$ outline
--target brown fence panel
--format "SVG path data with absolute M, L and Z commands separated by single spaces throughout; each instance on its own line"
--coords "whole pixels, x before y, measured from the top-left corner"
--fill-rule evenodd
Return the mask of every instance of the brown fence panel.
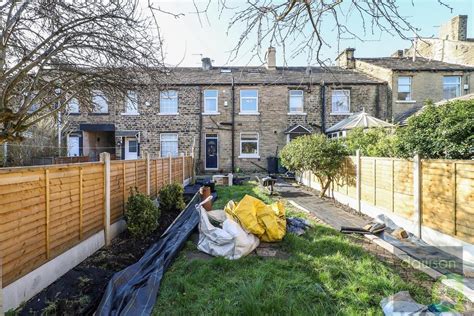
M 150 160 L 149 165 L 150 163 L 150 195 L 154 197 L 158 196 L 157 195 L 157 180 L 158 176 L 157 169 L 157 164 L 156 160 Z
M 140 192 L 145 193 L 147 188 L 146 187 L 147 185 L 146 180 L 147 182 L 146 175 L 146 161 L 144 160 L 137 160 L 136 163 L 136 172 L 137 182 L 137 186 Z
M 83 238 L 86 238 L 99 231 L 103 228 L 104 224 L 104 166 L 99 162 L 98 164 L 87 168 L 83 168 L 83 218 L 82 222 L 83 228 Z
M 470 243 L 474 243 L 474 163 L 466 164 L 468 163 L 461 163 L 455 162 L 455 174 L 452 176 L 455 183 L 456 193 L 453 205 L 456 216 L 456 236 Z
M 111 224 L 117 221 L 124 215 L 124 207 L 126 202 L 125 198 L 126 194 L 126 189 L 124 185 L 124 165 L 123 161 L 111 161 L 111 172 L 110 183 L 111 199 L 110 203 L 111 211 Z
M 413 161 L 404 160 L 398 159 L 393 159 L 394 185 L 394 212 L 399 215 L 406 218 L 412 218 L 414 211 L 414 194 L 413 189 L 414 185 L 413 172 Z

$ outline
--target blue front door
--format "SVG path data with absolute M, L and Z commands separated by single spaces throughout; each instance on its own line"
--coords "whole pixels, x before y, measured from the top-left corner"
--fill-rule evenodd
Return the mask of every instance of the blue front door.
M 218 167 L 218 139 L 217 134 L 210 134 L 206 135 L 206 149 L 206 164 L 205 168 L 208 169 L 217 169 Z

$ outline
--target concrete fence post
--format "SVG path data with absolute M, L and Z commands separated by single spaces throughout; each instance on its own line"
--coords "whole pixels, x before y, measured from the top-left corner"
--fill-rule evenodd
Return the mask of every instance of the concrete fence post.
M 146 193 L 149 197 L 151 193 L 151 175 L 150 160 L 150 156 L 149 152 L 145 152 L 146 173 Z
M 185 170 L 186 170 L 185 158 L 185 154 L 184 153 L 180 154 L 182 155 L 182 174 L 183 184 L 182 182 L 183 186 L 184 186 L 184 185 L 186 174 Z
M 172 157 L 170 152 L 169 154 L 169 184 L 173 183 L 172 182 Z
M 110 173 L 111 175 L 110 168 L 110 154 L 106 152 L 100 154 L 100 159 L 104 164 L 104 233 L 105 245 L 107 246 L 111 243 L 110 224 Z
M 361 162 L 360 151 L 358 148 L 356 151 L 356 193 L 357 207 L 357 211 L 360 212 L 361 212 Z
M 416 226 L 416 230 L 415 235 L 420 239 L 422 234 L 421 231 L 421 224 L 422 220 L 421 209 L 421 162 L 418 154 L 414 156 L 413 163 L 413 193 L 414 199 L 413 197 L 414 206 L 413 204 L 414 210 L 413 219 Z

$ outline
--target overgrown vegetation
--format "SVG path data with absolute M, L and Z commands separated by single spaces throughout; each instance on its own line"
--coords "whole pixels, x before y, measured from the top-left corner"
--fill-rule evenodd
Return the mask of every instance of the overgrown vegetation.
M 183 195 L 184 191 L 182 186 L 177 183 L 172 183 L 174 184 L 169 184 L 165 186 L 160 190 L 159 194 L 160 208 L 162 212 L 171 212 L 180 211 L 185 208 L 185 203 Z
M 474 159 L 474 100 L 455 101 L 439 106 L 428 104 L 421 113 L 410 118 L 406 127 L 398 127 L 394 133 L 388 129 L 371 129 L 367 130 L 359 129 L 352 130 L 344 141 L 350 153 L 354 155 L 356 150 L 360 149 L 362 155 L 368 156 L 409 158 L 418 153 L 421 158 L 442 159 Z
M 288 259 L 265 259 L 255 256 L 249 256 L 234 261 L 221 258 L 213 258 L 209 260 L 197 259 L 188 260 L 185 250 L 166 273 L 163 280 L 153 314 L 158 315 L 328 315 L 372 315 L 383 314 L 379 305 L 382 298 L 402 290 L 408 290 L 415 300 L 422 303 L 430 303 L 430 292 L 418 285 L 416 280 L 404 281 L 394 269 L 383 263 L 354 243 L 349 238 L 326 226 L 317 225 L 299 237 L 289 233 L 278 246 L 290 255 Z M 228 197 L 238 201 L 246 194 L 265 199 L 266 203 L 270 202 L 270 197 L 262 193 L 255 183 L 248 183 L 241 186 L 226 187 L 216 186 L 220 202 L 213 205 L 215 209 L 222 208 Z M 194 251 L 195 246 L 188 243 L 186 251 Z
M 139 192 L 136 188 L 131 190 L 131 194 L 126 204 L 125 218 L 127 223 L 127 228 L 133 238 L 143 239 L 153 232 L 158 226 L 158 220 L 160 216 L 160 211 L 150 198 L 144 194 Z
M 339 177 L 342 170 L 342 165 L 348 152 L 343 143 L 337 140 L 330 140 L 324 135 L 318 134 L 300 136 L 286 145 L 280 153 L 282 165 L 292 171 L 311 171 L 318 179 L 321 184 L 321 196 L 324 196 L 331 183 Z

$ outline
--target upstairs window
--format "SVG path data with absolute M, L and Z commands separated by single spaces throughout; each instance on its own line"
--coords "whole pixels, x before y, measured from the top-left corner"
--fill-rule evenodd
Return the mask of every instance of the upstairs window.
M 303 111 L 303 90 L 290 90 L 289 93 L 289 112 L 292 113 L 302 113 Z
M 240 93 L 240 110 L 241 114 L 258 114 L 258 90 L 241 90 Z
M 204 93 L 204 113 L 217 113 L 218 111 L 218 90 L 205 90 Z
M 350 90 L 333 90 L 332 93 L 332 114 L 337 114 L 346 115 L 350 113 Z
M 412 100 L 411 91 L 411 86 L 412 78 L 410 77 L 399 77 L 398 80 L 398 98 L 396 98 L 400 101 L 410 101 Z
M 240 157 L 243 158 L 258 158 L 259 156 L 259 134 L 257 133 L 242 133 L 240 136 Z
M 447 76 L 443 77 L 443 98 L 445 99 L 449 99 L 453 98 L 458 97 L 461 95 L 461 77 L 459 76 Z
M 69 102 L 67 108 L 68 113 L 71 114 L 78 114 L 80 111 L 79 107 L 79 103 L 78 99 L 74 98 L 72 98 Z
M 128 90 L 125 99 L 125 114 L 130 114 L 134 115 L 138 114 L 138 96 L 136 91 Z
M 160 114 L 178 114 L 178 96 L 177 91 L 173 90 L 169 90 L 165 91 L 160 92 Z
M 160 135 L 160 143 L 161 155 L 162 157 L 166 157 L 170 156 L 174 157 L 178 156 L 178 134 L 174 133 L 163 133 L 161 134 Z
M 93 113 L 108 113 L 108 101 L 105 95 L 102 91 L 96 90 L 93 93 L 92 101 L 93 103 Z

